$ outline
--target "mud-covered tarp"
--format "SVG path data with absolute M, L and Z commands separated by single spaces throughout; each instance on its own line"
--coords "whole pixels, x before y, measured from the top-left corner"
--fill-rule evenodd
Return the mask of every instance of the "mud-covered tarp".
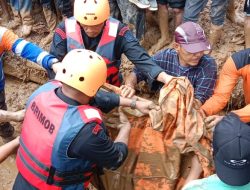
M 187 79 L 183 78 L 174 78 L 169 84 L 164 86 L 160 92 L 159 101 L 160 110 L 152 110 L 149 116 L 144 116 L 138 117 L 128 112 L 127 113 L 130 122 L 132 126 L 128 145 L 129 151 L 128 157 L 122 166 L 117 171 L 106 170 L 101 178 L 106 190 L 131 190 L 129 189 L 145 190 L 149 189 L 152 190 L 157 189 L 171 190 L 178 189 L 182 186 L 189 171 L 192 154 L 196 154 L 202 166 L 203 172 L 201 177 L 210 175 L 214 172 L 213 167 L 211 148 L 211 132 L 207 131 L 203 123 L 202 115 L 198 110 L 198 103 L 195 101 L 193 87 Z M 115 138 L 118 130 L 110 128 L 112 138 Z

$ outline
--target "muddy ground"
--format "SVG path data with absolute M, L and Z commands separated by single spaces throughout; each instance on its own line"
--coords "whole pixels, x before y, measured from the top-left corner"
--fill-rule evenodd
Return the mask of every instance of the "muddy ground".
M 43 70 L 35 68 L 25 61 L 19 58 L 15 58 L 12 54 L 8 54 L 5 58 L 5 72 L 7 73 L 6 82 L 6 97 L 9 110 L 14 111 L 24 108 L 26 100 L 30 95 L 39 85 L 38 83 L 44 83 L 46 80 L 45 72 Z M 224 29 L 224 34 L 216 48 L 211 54 L 215 58 L 219 69 L 227 58 L 229 56 L 234 52 L 244 49 L 244 31 L 243 26 L 231 23 L 227 18 Z M 17 172 L 15 164 L 15 155 L 12 155 L 0 165 L 0 190 L 9 190 L 12 186 Z M 27 39 L 38 44 L 42 38 L 46 36 L 46 31 L 47 31 L 42 13 L 36 12 L 34 15 L 37 25 L 36 30 Z M 155 43 L 160 36 L 159 30 L 157 25 L 149 25 L 145 37 L 145 48 L 148 49 Z M 231 100 L 226 109 L 228 111 L 233 108 L 237 108 L 242 106 L 244 100 L 238 84 L 233 94 Z M 202 14 L 199 22 L 205 30 L 208 35 L 210 24 L 209 10 L 207 7 Z M 122 70 L 127 71 L 131 70 L 131 64 L 124 58 Z M 238 1 L 236 6 L 241 13 L 241 16 L 244 16 L 242 12 L 243 8 L 243 0 Z M 12 122 L 16 130 L 15 135 L 20 135 L 20 123 Z M 0 138 L 0 145 L 5 144 L 4 140 Z M 20 28 L 15 33 L 20 34 Z M 172 20 L 170 26 L 174 27 Z M 49 45 L 44 48 L 49 50 Z

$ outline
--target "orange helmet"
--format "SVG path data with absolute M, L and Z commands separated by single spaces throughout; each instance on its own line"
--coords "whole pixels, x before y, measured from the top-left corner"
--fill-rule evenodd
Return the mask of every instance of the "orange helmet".
M 67 54 L 62 61 L 62 65 L 56 74 L 55 79 L 64 83 L 80 91 L 90 97 L 94 96 L 99 88 L 105 83 L 107 76 L 107 67 L 105 62 L 101 56 L 94 52 L 89 50 L 81 49 L 74 49 Z
M 100 24 L 107 20 L 110 15 L 110 8 L 108 0 L 75 0 L 74 5 L 74 16 L 76 20 L 82 24 L 89 26 L 92 26 Z

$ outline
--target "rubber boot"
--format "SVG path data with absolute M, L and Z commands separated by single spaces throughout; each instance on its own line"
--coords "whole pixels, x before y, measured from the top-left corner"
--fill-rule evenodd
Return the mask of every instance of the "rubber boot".
M 211 24 L 211 27 L 209 35 L 209 41 L 213 49 L 215 46 L 219 41 L 222 35 L 222 33 L 223 25 L 218 26 L 213 24 Z
M 40 45 L 43 46 L 47 45 L 47 44 L 51 43 L 51 42 L 53 38 L 54 31 L 57 25 L 57 16 L 51 9 L 46 7 L 47 6 L 43 6 L 43 11 L 47 24 L 48 27 L 50 32 L 41 42 Z
M 28 10 L 20 12 L 20 16 L 21 14 L 23 24 L 22 29 L 22 37 L 26 37 L 29 36 L 32 30 L 32 28 L 34 21 L 31 15 L 31 10 Z
M 14 18 L 7 26 L 7 28 L 11 29 L 15 29 L 19 26 L 20 26 L 22 22 L 21 21 L 21 16 L 20 16 L 18 11 L 13 7 L 11 7 L 13 14 L 13 18 Z
M 245 36 L 245 48 L 250 48 L 250 16 L 245 16 L 245 22 L 244 26 Z

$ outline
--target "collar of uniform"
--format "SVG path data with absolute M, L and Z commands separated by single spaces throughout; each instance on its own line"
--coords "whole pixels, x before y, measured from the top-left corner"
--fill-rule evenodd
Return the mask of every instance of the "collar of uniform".
M 62 89 L 61 87 L 60 87 L 56 89 L 55 92 L 56 94 L 61 100 L 70 105 L 77 106 L 82 105 L 80 103 L 73 99 L 68 97 L 67 96 L 63 94 Z

